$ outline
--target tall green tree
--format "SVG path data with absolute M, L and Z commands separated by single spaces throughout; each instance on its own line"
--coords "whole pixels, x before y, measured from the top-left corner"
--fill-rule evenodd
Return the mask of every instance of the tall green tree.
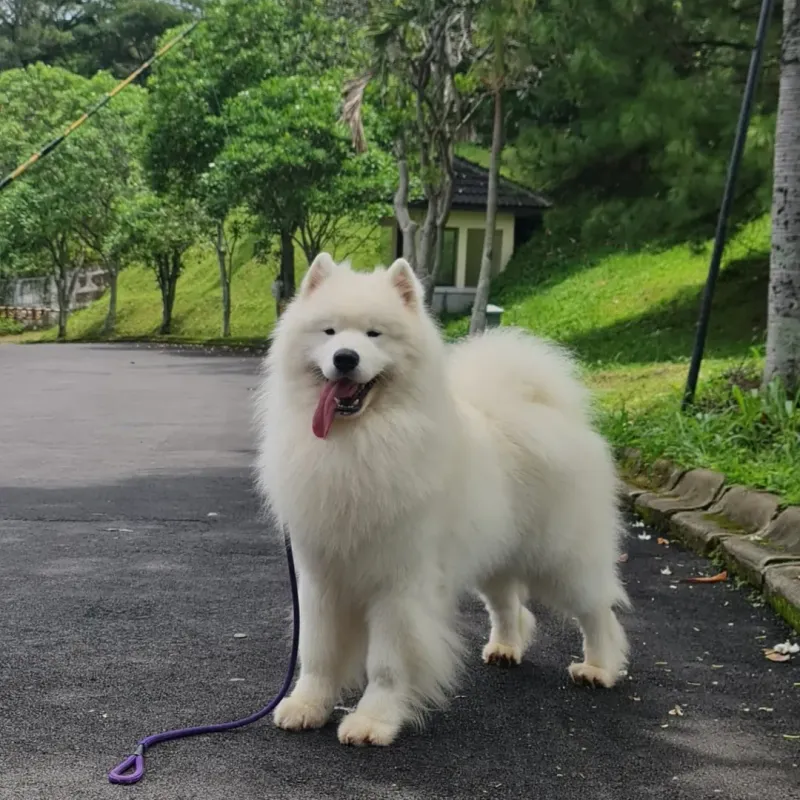
M 783 0 L 783 37 L 781 55 L 780 94 L 776 133 L 772 214 L 772 243 L 768 305 L 767 349 L 764 382 L 768 383 L 778 377 L 792 393 L 800 390 L 800 3 L 796 0 Z
M 143 90 L 132 87 L 65 141 L 57 151 L 33 167 L 0 196 L 0 260 L 33 273 L 51 277 L 55 283 L 59 310 L 59 338 L 65 339 L 72 295 L 81 270 L 99 255 L 87 241 L 87 231 L 99 242 L 112 227 L 118 197 L 125 192 L 136 162 L 136 140 L 143 108 Z M 110 75 L 101 73 L 89 80 L 60 69 L 41 65 L 0 73 L 0 172 L 4 174 L 59 131 L 65 129 L 88 105 L 115 85 Z
M 385 164 L 376 152 L 356 157 L 346 127 L 337 122 L 341 83 L 340 72 L 316 78 L 313 84 L 301 77 L 273 78 L 241 94 L 227 105 L 225 117 L 226 142 L 212 169 L 224 173 L 241 194 L 267 234 L 279 238 L 281 253 L 281 275 L 283 297 L 294 295 L 294 239 L 297 234 L 311 260 L 332 234 L 331 223 L 349 216 L 358 218 L 358 207 L 366 210 L 385 199 L 388 186 Z
M 335 67 L 346 67 L 352 58 L 358 58 L 358 28 L 334 12 L 321 0 L 301 0 L 290 4 L 272 0 L 232 0 L 209 4 L 205 22 L 184 48 L 158 65 L 151 83 L 150 125 L 147 164 L 157 190 L 174 187 L 187 196 L 202 199 L 204 184 L 217 186 L 231 207 L 245 202 L 259 218 L 264 231 L 279 238 L 281 245 L 281 279 L 287 298 L 293 293 L 295 236 L 314 247 L 316 237 L 308 234 L 326 218 L 319 202 L 315 211 L 310 210 L 310 181 L 320 187 L 331 176 L 333 163 L 343 168 L 341 147 L 336 143 L 330 156 L 302 142 L 305 131 L 298 126 L 303 115 L 309 115 L 311 136 L 337 142 L 342 138 L 335 131 L 337 110 L 329 102 L 329 87 L 314 86 Z M 252 157 L 258 173 L 280 180 L 270 197 L 266 186 L 256 185 L 242 159 Z M 259 132 L 259 122 L 281 135 L 272 150 Z M 240 185 L 229 191 L 231 184 L 224 176 L 230 168 L 243 177 Z M 323 104 L 314 114 L 305 96 L 317 96 Z M 295 96 L 300 106 L 296 111 L 281 98 Z M 282 132 L 291 130 L 298 141 L 286 142 Z M 260 108 L 254 97 L 270 105 Z
M 176 297 L 178 280 L 183 273 L 187 251 L 198 242 L 201 235 L 202 213 L 196 202 L 174 195 L 161 195 L 147 190 L 138 193 L 132 198 L 124 216 L 121 234 L 131 252 L 152 270 L 161 294 L 162 308 L 162 318 L 158 334 L 167 335 L 172 334 L 174 304 Z
M 566 208 L 561 223 L 571 225 L 570 235 L 594 243 L 624 244 L 644 240 L 696 237 L 703 241 L 713 231 L 756 27 L 760 3 L 742 0 L 722 4 L 712 0 L 649 0 L 640 3 L 629 0 L 538 0 L 536 10 L 514 34 L 530 55 L 532 73 L 527 86 L 507 98 L 509 139 L 513 142 L 517 171 L 554 197 L 557 207 Z M 765 66 L 737 188 L 734 222 L 752 218 L 768 206 L 777 87 L 779 23 L 770 32 Z

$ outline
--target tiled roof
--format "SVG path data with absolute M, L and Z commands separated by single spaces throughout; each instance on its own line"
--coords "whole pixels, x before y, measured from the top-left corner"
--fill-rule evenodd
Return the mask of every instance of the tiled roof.
M 489 170 L 457 156 L 454 160 L 454 184 L 453 209 L 485 209 L 488 190 Z M 552 202 L 543 196 L 523 186 L 501 176 L 499 180 L 498 193 L 498 209 L 511 212 L 526 212 L 545 209 L 552 206 Z M 425 206 L 425 200 L 418 200 L 411 203 L 412 206 Z

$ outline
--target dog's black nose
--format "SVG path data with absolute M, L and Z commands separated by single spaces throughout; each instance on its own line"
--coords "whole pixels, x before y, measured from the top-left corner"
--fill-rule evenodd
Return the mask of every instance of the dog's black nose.
M 339 372 L 346 374 L 355 370 L 359 363 L 360 359 L 359 354 L 353 350 L 349 349 L 340 349 L 335 352 L 333 356 L 333 364 Z

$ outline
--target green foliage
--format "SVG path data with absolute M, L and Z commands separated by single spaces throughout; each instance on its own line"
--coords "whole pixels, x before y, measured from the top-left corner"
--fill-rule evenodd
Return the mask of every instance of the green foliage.
M 15 335 L 22 333 L 24 329 L 23 325 L 15 320 L 3 317 L 0 317 L 0 337 L 4 336 Z
M 88 77 L 101 70 L 109 70 L 118 77 L 124 77 L 153 54 L 156 40 L 164 31 L 185 22 L 202 3 L 176 3 L 169 0 L 85 0 L 81 2 L 65 2 L 61 0 L 8 0 L 0 3 L 0 70 L 23 67 L 38 62 L 66 68 Z
M 65 141 L 57 151 L 37 164 L 0 195 L 0 261 L 14 273 L 32 272 L 52 275 L 57 284 L 62 334 L 65 330 L 69 296 L 78 271 L 97 255 L 99 243 L 110 232 L 118 198 L 124 192 L 136 169 L 136 132 L 139 127 L 143 105 L 143 90 L 133 87 Z M 109 75 L 101 73 L 89 80 L 60 69 L 39 64 L 23 70 L 0 72 L 0 105 L 4 112 L 0 120 L 0 173 L 6 173 L 53 136 L 54 131 L 64 130 L 85 108 L 115 84 Z
M 385 199 L 390 188 L 388 165 L 378 152 L 355 158 L 347 130 L 335 121 L 341 86 L 341 74 L 333 73 L 317 79 L 311 87 L 303 78 L 273 78 L 241 94 L 227 106 L 225 118 L 226 142 L 209 173 L 222 173 L 241 193 L 268 233 L 294 232 L 298 227 L 313 225 L 313 218 L 323 216 L 339 219 L 357 210 L 367 214 L 374 205 L 385 208 Z
M 592 246 L 707 238 L 711 233 L 719 205 L 760 4 L 706 0 L 590 1 L 542 0 L 517 35 L 540 71 L 538 79 L 521 87 L 512 105 L 510 135 L 515 141 L 518 166 L 535 186 L 551 193 L 561 206 L 570 205 L 571 216 L 548 222 L 559 236 L 571 235 Z M 735 222 L 750 219 L 768 209 L 776 99 L 778 23 L 775 19 L 734 206 Z
M 185 45 L 157 64 L 149 85 L 151 90 L 148 122 L 149 143 L 146 162 L 158 189 L 178 183 L 193 191 L 197 180 L 215 160 L 225 143 L 226 131 L 223 117 L 228 103 L 269 79 L 292 76 L 312 82 L 316 76 L 338 66 L 345 66 L 358 43 L 356 38 L 347 48 L 346 41 L 350 26 L 343 21 L 332 21 L 323 15 L 324 3 L 314 0 L 286 3 L 275 0 L 222 0 L 209 4 L 203 24 Z
M 792 503 L 800 502 L 800 474 L 797 469 L 800 458 L 800 393 L 795 397 L 788 396 L 779 381 L 774 381 L 761 391 L 758 387 L 761 377 L 760 364 L 752 362 L 717 377 L 703 386 L 693 413 L 683 415 L 679 409 L 679 394 L 668 395 L 647 408 L 631 413 L 625 407 L 606 413 L 602 418 L 603 431 L 620 447 L 634 447 L 640 449 L 646 463 L 652 463 L 656 458 L 665 457 L 685 467 L 705 467 L 722 471 L 730 483 L 741 483 L 776 492 Z

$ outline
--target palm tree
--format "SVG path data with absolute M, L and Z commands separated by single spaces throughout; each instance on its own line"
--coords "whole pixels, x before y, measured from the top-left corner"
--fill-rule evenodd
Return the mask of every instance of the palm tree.
M 521 76 L 525 65 L 520 56 L 520 51 L 511 37 L 523 22 L 528 12 L 533 10 L 534 0 L 490 0 L 481 21 L 492 43 L 490 87 L 494 105 L 491 153 L 489 171 L 485 232 L 480 271 L 470 323 L 470 334 L 484 331 L 486 324 L 486 312 L 491 286 L 492 269 L 494 261 L 494 246 L 500 162 L 505 133 L 503 109 L 503 94 L 509 87 L 509 80 Z
M 780 88 L 775 147 L 772 216 L 772 244 L 768 301 L 767 352 L 764 376 L 765 385 L 778 377 L 792 393 L 800 388 L 800 0 L 783 0 L 783 36 L 781 57 Z
M 376 3 L 372 5 L 370 25 L 375 56 L 371 71 L 346 85 L 342 118 L 351 128 L 356 149 L 367 147 L 360 115 L 366 90 L 372 80 L 391 90 L 392 116 L 396 118 L 395 155 L 398 164 L 399 186 L 394 202 L 396 217 L 403 236 L 403 251 L 425 288 L 426 300 L 430 305 L 435 287 L 441 252 L 439 245 L 452 203 L 453 185 L 453 162 L 457 136 L 480 106 L 484 93 L 470 96 L 460 88 L 458 78 L 467 74 L 481 54 L 474 46 L 475 14 L 481 4 L 475 0 L 414 0 L 403 4 Z M 427 203 L 427 209 L 423 222 L 417 223 L 411 216 L 408 207 L 412 166 L 416 169 Z

